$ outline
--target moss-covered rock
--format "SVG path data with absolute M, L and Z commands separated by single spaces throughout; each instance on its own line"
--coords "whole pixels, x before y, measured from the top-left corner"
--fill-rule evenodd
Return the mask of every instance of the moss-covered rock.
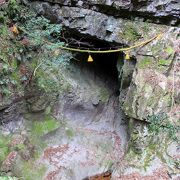
M 24 161 L 19 155 L 16 161 L 16 163 L 14 163 L 13 170 L 12 170 L 14 175 L 18 177 L 20 177 L 24 179 L 30 180 L 35 179 L 43 179 L 44 175 L 45 176 L 46 171 L 47 167 L 46 169 L 45 165 L 41 165 L 41 164 L 37 166 L 36 161 L 36 159 L 32 159 L 28 161 Z
M 169 113 L 173 105 L 176 105 L 172 101 L 178 96 L 179 92 L 178 84 L 179 84 L 179 72 L 172 69 L 169 71 L 168 65 L 169 67 L 171 63 L 171 58 L 174 58 L 175 63 L 176 61 L 175 68 L 179 63 L 177 60 L 178 57 L 175 54 L 177 44 L 176 39 L 178 30 L 170 31 L 163 35 L 162 39 L 153 43 L 153 45 L 147 45 L 141 50 L 141 54 L 146 54 L 145 56 L 141 55 L 137 55 L 137 65 L 133 75 L 132 82 L 129 88 L 126 98 L 124 102 L 124 109 L 128 116 L 131 117 L 142 120 L 147 120 L 147 117 L 153 114 L 161 113 L 162 112 Z M 159 48 L 164 46 L 165 50 L 161 52 Z M 174 70 L 174 79 L 172 73 Z M 173 43 L 173 48 L 171 47 Z M 168 76 L 166 75 L 168 71 Z M 166 38 L 168 35 L 168 39 Z M 154 50 L 157 48 L 158 50 Z
M 34 120 L 32 126 L 32 132 L 31 132 L 33 135 L 34 136 L 40 137 L 46 134 L 55 130 L 59 127 L 60 127 L 60 123 L 55 119 L 52 117 L 48 115 L 47 114 L 44 118 L 44 120 Z
M 10 151 L 9 147 L 10 137 L 9 136 L 5 136 L 0 134 L 0 164 L 3 162 Z

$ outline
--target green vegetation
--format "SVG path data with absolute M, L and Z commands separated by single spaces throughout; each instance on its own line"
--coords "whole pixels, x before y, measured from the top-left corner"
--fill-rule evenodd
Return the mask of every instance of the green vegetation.
M 29 180 L 36 179 L 38 180 L 43 179 L 44 176 L 47 169 L 46 167 L 42 165 L 36 166 L 35 165 L 35 161 L 34 159 L 29 161 L 23 161 L 19 159 L 18 162 L 18 164 L 16 164 L 16 173 L 19 178 L 20 179 Z
M 169 66 L 171 62 L 171 60 L 160 59 L 159 61 L 159 65 L 164 66 Z
M 154 63 L 153 60 L 154 62 L 153 58 L 149 57 L 145 57 L 139 62 L 138 63 L 138 67 L 142 69 L 147 68 L 148 68 L 148 66 L 152 65 Z
M 72 138 L 74 135 L 74 133 L 73 129 L 68 128 L 67 130 L 66 128 L 66 135 L 69 137 L 67 138 Z
M 20 7 L 17 2 L 16 0 L 10 0 L 8 3 L 7 11 L 6 11 L 8 15 L 9 18 L 14 20 L 18 20 L 19 14 L 20 16 L 20 10 L 19 12 Z
M 33 123 L 32 132 L 33 136 L 40 137 L 44 135 L 57 129 L 60 125 L 60 124 L 57 120 L 52 117 L 48 115 L 46 115 L 44 120 L 42 121 L 33 121 Z
M 131 149 L 129 151 L 126 157 L 126 159 L 129 163 L 129 165 L 131 165 L 133 167 L 142 169 L 146 171 L 152 161 L 155 154 L 156 153 L 152 151 L 148 148 L 145 150 L 144 150 L 142 154 L 138 154 Z
M 9 151 L 8 147 L 1 147 L 0 150 L 0 162 L 1 162 L 5 159 L 9 152 Z
M 165 53 L 166 52 L 170 55 L 174 53 L 175 51 L 173 47 L 169 46 L 165 49 Z
M 163 113 L 160 114 L 154 115 L 153 115 L 148 118 L 148 119 L 150 123 L 148 127 L 150 132 L 154 134 L 155 135 L 159 134 L 161 132 L 166 132 L 170 139 L 171 139 L 175 141 L 179 142 L 179 140 L 177 136 L 177 135 L 180 131 L 180 127 L 176 125 L 171 123 L 168 119 L 168 118 L 167 114 Z
M 36 82 L 36 85 L 41 89 L 47 92 L 56 91 L 58 90 L 60 85 L 57 83 L 56 79 L 51 76 L 51 72 L 58 72 L 60 66 L 67 66 L 71 57 L 71 53 L 61 52 L 58 47 L 63 44 L 59 40 L 61 32 L 61 26 L 59 25 L 50 23 L 50 21 L 43 17 L 37 17 L 36 15 L 32 10 L 17 3 L 16 0 L 10 0 L 7 5 L 2 11 L 0 8 L 0 42 L 1 40 L 0 48 L 2 51 L 0 55 L 0 92 L 3 97 L 8 97 L 13 94 L 22 92 L 27 85 L 31 82 Z
M 123 30 L 123 34 L 122 34 L 124 39 L 126 39 L 133 42 L 137 41 L 141 36 L 138 32 L 138 30 L 134 24 L 130 22 L 125 25 L 125 29 Z
M 8 155 L 10 151 L 9 150 L 8 143 L 9 145 L 9 139 L 10 141 L 9 137 L 1 135 L 0 136 L 0 163 L 2 163 L 2 162 L 6 157 Z

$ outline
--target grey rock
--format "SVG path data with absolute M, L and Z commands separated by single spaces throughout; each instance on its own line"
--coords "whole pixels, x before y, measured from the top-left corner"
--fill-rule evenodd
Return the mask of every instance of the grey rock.
M 136 16 L 140 18 L 149 19 L 153 22 L 154 22 L 158 23 L 158 19 L 160 19 L 159 23 L 172 23 L 172 25 L 178 24 L 179 23 L 180 13 L 180 1 L 178 0 L 90 0 L 84 1 L 86 2 L 75 0 L 77 1 L 70 2 L 69 0 L 65 1 L 57 0 L 46 0 L 47 2 L 56 3 L 65 6 L 69 5 L 70 6 L 77 6 L 81 8 L 84 8 L 94 10 L 115 16 L 117 16 L 127 18 L 135 17 Z

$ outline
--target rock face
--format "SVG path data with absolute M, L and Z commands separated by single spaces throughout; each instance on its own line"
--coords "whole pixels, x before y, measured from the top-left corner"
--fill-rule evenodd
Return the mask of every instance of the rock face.
M 95 5 L 117 6 L 120 10 L 125 9 L 129 9 L 139 3 L 134 1 L 133 2 L 129 1 L 124 2 L 122 1 L 89 1 L 80 3 L 79 1 L 73 4 L 69 1 L 58 1 L 54 3 L 63 5 L 61 6 L 56 5 L 52 6 L 47 3 L 33 3 L 33 7 L 38 11 L 51 19 L 53 14 L 57 19 L 61 20 L 63 25 L 74 34 L 78 32 L 80 37 L 85 35 L 92 38 L 105 41 L 111 43 L 122 45 L 130 45 L 150 38 L 162 32 L 165 32 L 161 39 L 157 39 L 140 49 L 134 49 L 130 52 L 132 56 L 136 56 L 137 62 L 136 71 L 134 71 L 132 82 L 128 90 L 128 93 L 124 104 L 125 110 L 129 116 L 137 119 L 146 120 L 148 116 L 152 115 L 154 113 L 166 112 L 166 113 L 170 112 L 172 97 L 172 84 L 174 83 L 173 91 L 176 100 L 179 95 L 178 65 L 179 66 L 178 48 L 179 44 L 177 40 L 179 28 L 171 28 L 167 26 L 153 24 L 145 22 L 135 21 L 131 21 L 120 18 L 116 18 L 100 12 L 98 12 L 91 8 L 85 9 L 82 4 Z M 141 1 L 142 6 L 147 6 L 147 10 L 154 6 L 163 5 L 161 2 L 157 3 L 149 1 Z M 165 68 L 171 63 L 172 58 L 176 63 L 177 69 L 175 69 L 174 79 L 172 79 L 172 69 Z M 170 6 L 174 3 L 178 12 L 178 2 L 174 1 L 165 1 L 166 7 Z M 128 78 L 127 67 L 121 77 L 124 82 L 120 82 L 123 84 Z M 160 47 L 163 47 L 164 51 L 159 53 Z M 172 16 L 172 10 L 168 16 Z M 76 6 L 78 7 L 70 7 L 71 5 Z M 163 10 L 164 14 L 165 10 Z M 132 71 L 128 73 L 132 73 Z
M 107 42 L 113 45 L 121 45 L 130 46 L 137 43 L 164 32 L 161 38 L 158 38 L 141 48 L 133 49 L 130 53 L 132 63 L 124 61 L 123 68 L 120 61 L 117 66 L 119 71 L 119 79 L 121 82 L 119 99 L 125 113 L 130 119 L 129 123 L 130 139 L 130 150 L 126 157 L 131 163 L 127 164 L 122 177 L 120 174 L 122 166 L 115 165 L 115 170 L 112 175 L 112 178 L 116 179 L 137 177 L 137 179 L 156 178 L 168 179 L 168 174 L 175 174 L 174 178 L 178 176 L 178 171 L 176 166 L 172 166 L 167 162 L 171 159 L 176 165 L 178 158 L 167 157 L 168 149 L 174 149 L 175 157 L 179 153 L 177 143 L 176 148 L 171 144 L 169 139 L 161 132 L 156 139 L 152 135 L 148 129 L 149 116 L 153 118 L 155 113 L 160 120 L 163 113 L 168 114 L 169 120 L 163 122 L 165 126 L 170 123 L 172 127 L 176 126 L 179 127 L 179 116 L 175 113 L 179 107 L 179 67 L 179 47 L 178 36 L 180 29 L 175 27 L 170 27 L 163 25 L 153 24 L 156 23 L 178 25 L 179 13 L 179 1 L 84 1 L 56 1 L 51 4 L 35 2 L 32 5 L 39 13 L 49 18 L 54 22 L 62 22 L 63 26 L 73 35 L 83 36 Z M 161 137 L 161 146 L 156 145 Z M 135 17 L 134 20 L 128 20 L 131 16 Z M 154 23 L 143 22 L 144 19 Z M 150 177 L 144 176 L 144 174 L 150 174 Z M 169 141 L 170 145 L 167 145 Z M 156 150 L 156 156 L 154 153 Z M 159 153 L 163 156 L 158 155 Z
M 151 116 L 152 114 L 156 114 L 164 112 L 169 113 L 172 109 L 173 104 L 178 106 L 179 104 L 178 99 L 180 91 L 179 92 L 180 87 L 179 76 L 179 63 L 178 48 L 179 44 L 178 39 L 178 35 L 180 31 L 179 28 L 170 28 L 163 36 L 161 40 L 157 40 L 141 49 L 137 54 L 137 62 L 136 69 L 134 72 L 131 85 L 130 85 L 126 99 L 124 104 L 125 110 L 129 116 L 135 118 L 135 119 L 146 120 L 147 116 Z M 174 65 L 171 70 L 167 67 L 173 62 L 174 60 Z M 163 46 L 163 51 L 159 51 L 158 48 Z M 173 97 L 171 96 L 173 91 Z
M 127 0 L 94 0 L 81 1 L 75 0 L 77 1 L 63 0 L 65 1 L 57 0 L 54 1 L 50 0 L 45 0 L 48 2 L 59 4 L 65 6 L 76 6 L 80 8 L 90 9 L 93 10 L 118 17 L 132 18 L 136 17 L 138 18 L 147 20 L 148 19 L 154 22 L 161 23 L 170 23 L 174 25 L 179 23 L 180 13 L 180 4 L 178 0 L 159 0 Z
M 61 7 L 57 5 L 51 6 L 47 3 L 33 2 L 33 6 L 39 14 L 46 16 L 54 22 L 61 22 L 71 32 L 75 34 L 79 33 L 88 36 L 103 40 L 108 42 L 121 44 L 128 45 L 140 39 L 145 37 L 145 31 L 150 32 L 152 36 L 155 28 L 160 31 L 164 29 L 160 26 L 153 24 L 154 25 L 149 25 L 140 21 L 131 21 L 124 19 L 115 17 L 89 9 L 85 9 L 81 7 L 75 7 L 63 6 Z M 138 27 L 137 25 L 138 22 Z
M 59 91 L 51 96 L 44 93 L 25 99 L 25 110 L 19 105 L 13 106 L 11 101 L 4 103 L 0 107 L 0 112 L 7 123 L 0 131 L 7 135 L 6 127 L 14 117 L 10 117 L 6 113 L 11 115 L 18 111 L 17 120 L 23 122 L 17 131 L 23 136 L 29 136 L 32 142 L 27 144 L 23 143 L 12 149 L 13 161 L 9 163 L 9 155 L 4 162 L 4 171 L 11 171 L 17 176 L 22 176 L 26 179 L 54 179 L 77 180 L 103 173 L 108 170 L 112 170 L 111 178 L 115 180 L 124 179 L 160 179 L 179 178 L 179 147 L 177 141 L 172 142 L 172 138 L 166 135 L 166 130 L 171 137 L 178 136 L 179 119 L 179 96 L 180 84 L 179 44 L 178 37 L 180 32 L 180 28 L 165 26 L 169 24 L 178 26 L 179 14 L 179 1 L 126 0 L 128 1 L 89 1 L 47 0 L 47 2 L 37 1 L 29 3 L 40 15 L 44 15 L 54 23 L 61 23 L 65 29 L 78 40 L 83 37 L 114 46 L 130 46 L 148 39 L 163 32 L 162 36 L 143 46 L 129 52 L 131 60 L 125 60 L 123 53 L 116 56 L 91 56 L 95 59 L 94 64 L 87 64 L 84 60 L 87 54 L 75 54 L 77 62 L 70 65 L 67 69 L 62 67 L 46 74 L 54 79 L 61 85 Z M 153 117 L 161 122 L 160 126 L 164 130 L 158 133 L 157 123 L 151 128 L 157 131 L 150 131 L 148 125 Z M 34 148 L 38 153 L 38 158 L 30 157 L 32 152 L 34 157 Z M 164 113 L 169 117 L 162 120 L 162 113 Z M 115 64 L 107 64 L 115 58 Z M 27 170 L 33 168 L 33 173 Z M 128 144 L 129 150 L 125 151 Z M 19 114 L 24 115 L 20 119 Z M 117 69 L 119 73 L 114 74 Z M 160 23 L 165 25 L 153 24 Z M 127 131 L 127 122 L 129 125 Z

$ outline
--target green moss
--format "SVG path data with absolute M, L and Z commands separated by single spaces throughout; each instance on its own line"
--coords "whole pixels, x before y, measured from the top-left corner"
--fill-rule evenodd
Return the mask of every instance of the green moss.
M 7 147 L 3 147 L 1 148 L 0 149 L 0 163 L 6 158 L 9 152 L 9 148 Z
M 0 135 L 0 148 L 2 148 L 8 145 L 9 141 L 9 137 L 6 137 L 2 135 Z
M 165 66 L 169 66 L 171 62 L 171 60 L 160 59 L 159 61 L 159 65 Z
M 155 156 L 158 157 L 159 160 L 164 163 L 172 169 L 173 166 L 173 168 L 177 165 L 176 162 L 170 163 L 173 161 L 174 161 L 171 157 L 167 155 L 167 149 L 169 145 L 169 140 L 162 132 L 157 138 L 157 135 L 149 134 L 149 135 L 146 139 L 147 142 L 148 140 L 148 146 L 144 149 L 142 154 L 138 154 L 134 151 L 133 147 L 130 146 L 126 156 L 126 160 L 129 164 L 129 166 L 134 167 L 140 169 L 142 169 L 146 171 L 149 166 L 151 166 L 151 162 L 152 162 Z
M 0 33 L 1 37 L 9 35 L 8 34 L 8 27 L 5 25 L 1 26 L 0 27 Z
M 143 26 L 142 28 L 145 33 L 146 33 L 150 31 L 150 24 L 145 22 L 144 21 Z
M 152 96 L 148 99 L 147 104 L 147 106 L 150 107 L 155 107 L 155 106 L 158 102 L 160 97 L 158 96 Z
M 153 59 L 149 57 L 144 57 L 144 59 L 139 62 L 138 63 L 138 67 L 142 69 L 147 68 L 149 66 L 153 64 Z
M 144 158 L 144 163 L 143 167 L 145 171 L 146 171 L 148 167 L 149 167 L 151 162 L 153 160 L 153 156 L 150 151 L 146 156 L 145 160 Z
M 133 42 L 138 40 L 141 36 L 138 32 L 138 30 L 134 24 L 130 22 L 126 24 L 124 28 L 123 33 L 121 34 L 125 40 L 132 41 Z
M 61 124 L 52 117 L 47 115 L 46 115 L 43 121 L 34 121 L 33 123 L 32 134 L 36 136 L 42 136 L 48 133 L 57 129 L 60 125 Z
M 73 129 L 69 129 L 69 127 L 66 131 L 66 135 L 70 138 L 72 138 L 74 136 L 74 132 Z
M 169 46 L 164 50 L 170 55 L 173 54 L 175 51 L 173 47 Z
M 35 166 L 34 161 L 30 160 L 32 161 L 20 161 L 19 160 L 18 165 L 16 165 L 18 169 L 14 170 L 17 172 L 15 172 L 17 176 L 21 179 L 21 178 L 25 180 L 30 180 L 35 179 L 39 180 L 43 179 L 44 176 L 47 169 L 46 167 L 42 165 L 38 166 Z
M 18 180 L 18 178 L 16 177 L 8 176 L 4 175 L 0 175 L 0 180 Z
M 0 23 L 5 23 L 5 17 L 4 16 L 0 14 Z
M 25 150 L 25 148 L 26 148 L 24 144 L 18 144 L 16 147 L 17 149 L 21 151 L 21 150 Z
M 130 148 L 127 155 L 126 154 L 126 159 L 129 163 L 130 166 L 137 168 L 142 169 L 146 171 L 147 169 L 150 165 L 151 161 L 152 161 L 155 154 L 154 155 L 154 151 L 151 151 L 148 146 L 143 152 L 142 154 L 139 154 L 135 152 L 132 148 Z
M 4 160 L 9 153 L 9 146 L 8 148 L 9 141 L 9 137 L 7 137 L 0 135 L 0 163 Z

